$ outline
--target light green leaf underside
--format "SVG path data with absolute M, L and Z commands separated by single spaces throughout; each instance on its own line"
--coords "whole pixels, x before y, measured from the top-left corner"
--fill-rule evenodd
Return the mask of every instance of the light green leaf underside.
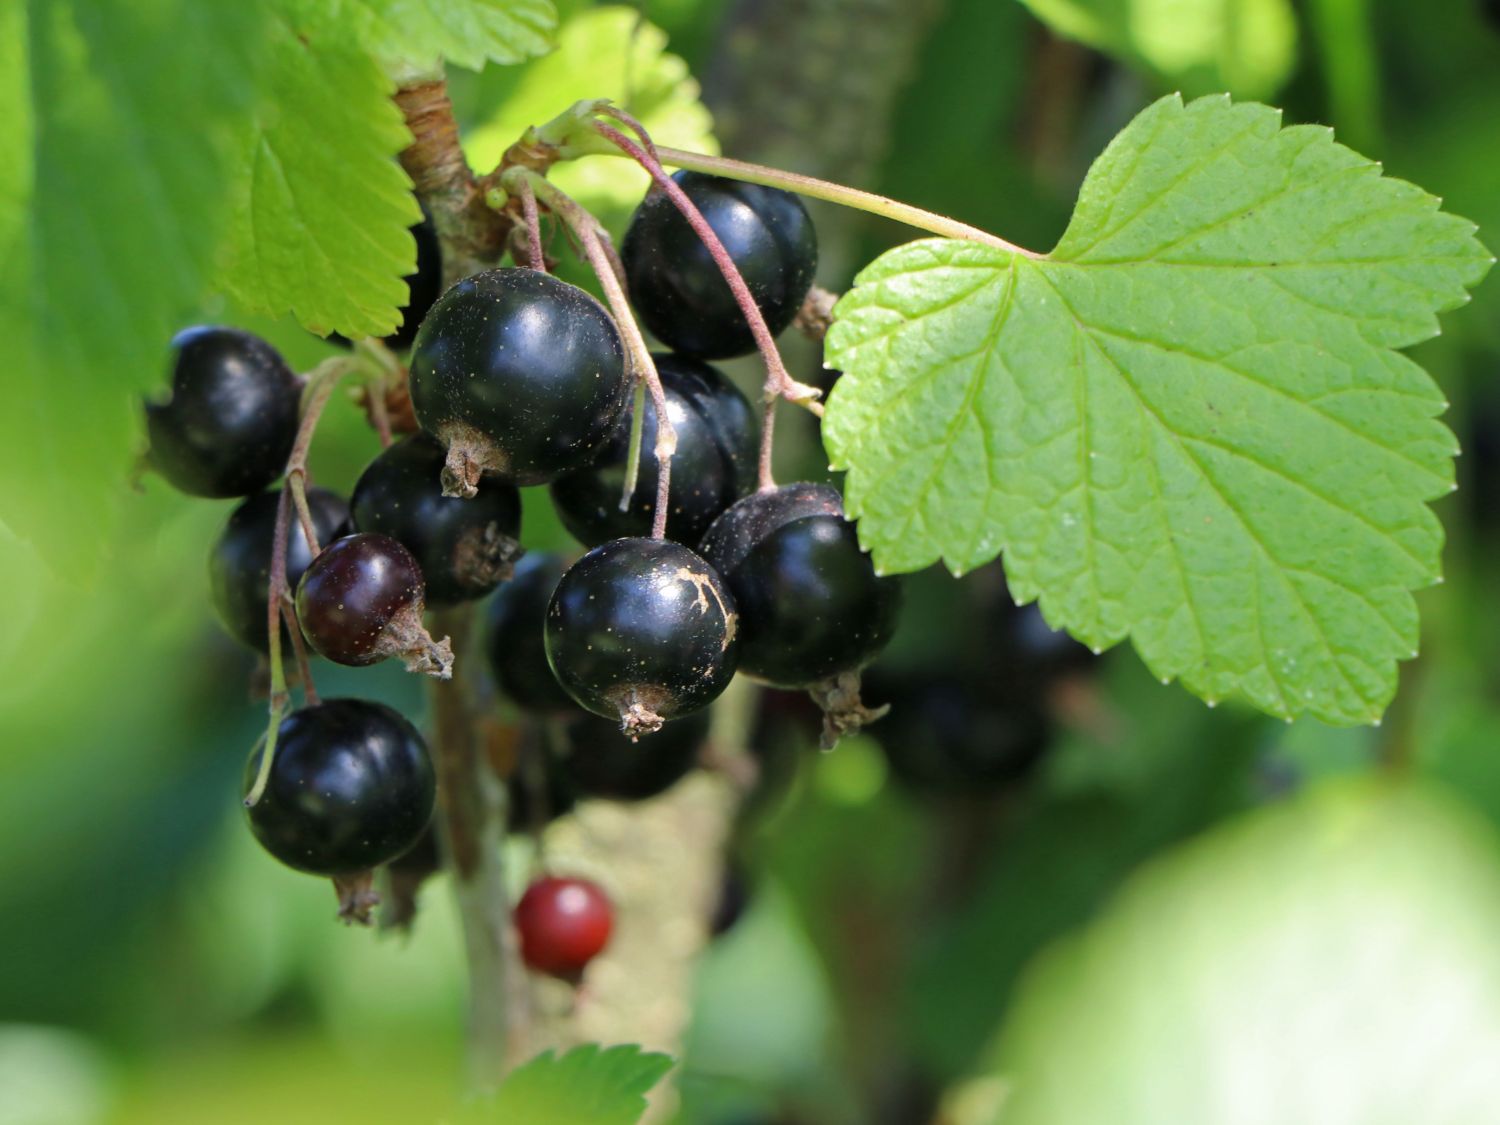
M 406 176 L 394 159 L 411 138 L 391 97 L 395 87 L 374 60 L 341 41 L 333 31 L 311 32 L 283 18 L 259 81 L 263 96 L 252 131 L 229 181 L 238 192 L 229 246 L 221 276 L 222 286 L 249 310 L 274 314 L 289 312 L 319 334 L 336 331 L 350 337 L 389 334 L 396 326 L 408 291 L 401 277 L 415 269 L 415 246 L 406 228 L 421 217 Z
M 1162 1125 L 1287 1125 L 1292 1122 L 1338 1122 L 1342 1125 L 1463 1125 L 1500 1120 L 1500 962 L 1493 937 L 1500 922 L 1500 880 L 1493 835 L 1465 809 L 1430 795 L 1363 781 L 1332 784 L 1228 826 L 1144 869 L 1094 925 L 1043 955 L 1024 981 L 1001 1042 L 999 1075 L 1009 1093 L 994 1125 Z
M 1035 15 L 1059 33 L 1105 51 L 1148 70 L 1189 95 L 1225 90 L 1246 98 L 1270 96 L 1286 81 L 1296 60 L 1297 24 L 1289 0 L 1021 0 Z
M 1280 717 L 1308 713 L 1337 724 L 1375 721 L 1394 690 L 1396 661 L 1415 655 L 1419 630 L 1411 590 L 1438 580 L 1441 528 L 1425 503 L 1452 489 L 1454 438 L 1440 422 L 1443 395 L 1419 367 L 1395 351 L 1437 333 L 1436 312 L 1461 304 L 1492 262 L 1467 221 L 1441 213 L 1438 201 L 1337 144 L 1321 127 L 1280 128 L 1275 110 L 1211 97 L 1185 105 L 1173 96 L 1148 107 L 1104 152 L 1086 178 L 1072 223 L 1050 258 L 1034 261 L 980 244 L 931 239 L 896 249 L 869 266 L 839 305 L 827 343 L 827 362 L 845 373 L 832 394 L 823 433 L 834 466 L 847 469 L 846 502 L 883 570 L 914 570 L 939 559 L 964 572 L 1003 553 L 1008 580 L 1018 601 L 1040 598 L 1046 617 L 1099 649 L 1130 637 L 1150 668 L 1210 700 L 1239 696 Z
M 7 408 L 0 412 L 0 521 L 73 579 L 90 570 L 107 544 L 139 437 L 138 393 L 162 378 L 166 342 L 203 291 L 224 228 L 226 171 L 254 101 L 253 62 L 264 43 L 264 19 L 252 6 L 175 0 L 35 0 L 0 5 L 0 334 L 5 339 Z
M 364 48 L 382 63 L 388 73 L 400 77 L 411 71 L 432 71 L 439 58 L 475 70 L 487 63 L 514 64 L 548 52 L 558 18 L 552 0 L 348 0 L 339 16 Z
M 549 1125 L 635 1125 L 647 1107 L 645 1095 L 671 1069 L 672 1061 L 667 1055 L 644 1052 L 634 1044 L 603 1048 L 592 1044 L 575 1048 L 559 1057 L 548 1050 L 512 1072 L 502 1084 L 493 1099 L 476 1108 L 470 1119 L 475 1122 L 534 1122 Z
M 477 167 L 491 167 L 528 126 L 544 123 L 572 102 L 588 98 L 609 98 L 639 117 L 658 143 L 713 154 L 718 152 L 709 113 L 700 100 L 700 89 L 682 59 L 666 51 L 667 35 L 657 27 L 641 21 L 635 9 L 613 6 L 583 11 L 566 22 L 559 33 L 557 51 L 517 74 L 515 84 L 492 118 L 466 138 L 466 148 Z M 602 157 L 587 158 L 556 166 L 548 176 L 618 233 L 649 184 L 648 176 L 629 161 Z

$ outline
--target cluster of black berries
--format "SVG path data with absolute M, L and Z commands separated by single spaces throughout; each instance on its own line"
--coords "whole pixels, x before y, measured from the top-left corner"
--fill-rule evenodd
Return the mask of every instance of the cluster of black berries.
M 647 328 L 671 350 L 654 356 L 676 438 L 664 538 L 651 538 L 657 483 L 655 406 L 644 399 L 638 481 L 624 498 L 636 379 L 612 316 L 588 293 L 535 268 L 492 269 L 463 279 L 438 295 L 439 256 L 424 252 L 402 331 L 389 344 L 410 344 L 409 394 L 417 431 L 389 446 L 365 469 L 349 501 L 311 487 L 297 516 L 274 486 L 297 445 L 304 384 L 265 341 L 235 329 L 193 328 L 176 337 L 172 398 L 147 408 L 152 464 L 183 492 L 241 498 L 211 555 L 212 594 L 225 627 L 250 648 L 267 651 L 271 621 L 296 625 L 315 654 L 359 666 L 399 655 L 415 670 L 449 676 L 453 653 L 422 626 L 427 607 L 469 601 L 495 591 L 487 643 L 497 684 L 519 708 L 545 717 L 550 744 L 537 779 L 512 778 L 513 823 L 523 827 L 561 811 L 578 795 L 637 800 L 661 792 L 690 770 L 707 729 L 705 709 L 739 670 L 775 686 L 810 690 L 840 722 L 859 718 L 857 675 L 893 633 L 900 587 L 875 573 L 833 488 L 808 483 L 756 490 L 757 429 L 750 403 L 708 360 L 749 353 L 755 343 L 719 267 L 666 196 L 653 191 L 637 211 L 621 251 L 631 300 Z M 409 852 L 413 871 L 432 848 L 433 771 L 420 735 L 398 714 L 376 703 L 337 699 L 297 710 L 282 723 L 264 791 L 249 807 L 254 834 L 282 862 L 350 884 Z M 773 333 L 789 326 L 811 285 L 817 246 L 807 211 L 787 192 L 681 172 L 675 179 L 721 238 Z M 570 565 L 551 555 L 519 559 L 520 485 L 548 484 L 562 523 L 591 550 Z M 276 617 L 267 608 L 277 527 L 284 528 L 287 583 L 296 600 Z M 589 892 L 562 888 L 594 936 L 607 935 Z M 517 918 L 557 916 L 537 884 Z M 550 964 L 526 954 L 536 967 L 565 976 L 583 966 Z M 259 753 L 253 755 L 246 786 L 260 773 Z

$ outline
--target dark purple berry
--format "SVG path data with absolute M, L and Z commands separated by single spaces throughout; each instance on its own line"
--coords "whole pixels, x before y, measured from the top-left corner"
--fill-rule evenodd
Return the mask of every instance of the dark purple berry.
M 653 187 L 635 213 L 621 247 L 630 298 L 644 325 L 660 340 L 674 350 L 711 359 L 748 354 L 756 345 L 748 324 L 716 262 L 669 197 Z M 817 263 L 817 238 L 811 219 L 799 198 L 782 190 L 681 170 L 672 176 L 714 231 L 742 275 L 773 336 L 790 325 L 812 284 Z
M 251 829 L 262 846 L 283 863 L 300 871 L 331 876 L 363 872 L 397 857 L 417 842 L 432 816 L 435 793 L 434 774 L 423 739 L 409 721 L 386 705 L 357 699 L 333 699 L 294 712 L 281 722 L 266 790 L 248 811 Z M 261 751 L 257 748 L 246 766 L 244 788 L 248 795 L 260 768 Z
M 631 389 L 619 334 L 607 311 L 588 293 L 547 274 L 527 269 L 496 269 L 476 274 L 455 284 L 437 300 L 420 328 L 410 359 L 410 389 L 417 421 L 447 449 L 443 488 L 449 495 L 473 496 L 483 471 L 493 471 L 518 484 L 544 483 L 590 462 L 612 436 Z
M 720 512 L 754 488 L 757 456 L 757 426 L 753 410 L 744 395 L 716 368 L 687 356 L 655 355 L 678 445 L 673 456 L 666 537 L 693 546 Z M 628 510 L 619 509 L 625 477 L 633 410 L 627 408 L 612 441 L 593 465 L 561 477 L 549 489 L 558 515 L 569 532 L 589 547 L 617 538 L 648 535 L 651 530 L 658 483 L 657 463 L 652 453 L 656 439 L 656 407 L 648 395 L 645 406 L 638 476 Z
M 276 490 L 250 497 L 235 508 L 210 553 L 209 568 L 211 595 L 217 614 L 226 630 L 241 643 L 263 653 L 267 651 L 269 574 L 279 495 Z M 347 526 L 349 508 L 339 496 L 320 488 L 307 489 L 308 504 L 320 543 L 331 541 Z M 286 556 L 288 585 L 293 590 L 311 560 L 311 553 L 298 520 L 293 515 L 289 527 Z M 283 628 L 283 643 L 290 643 Z
M 561 779 L 579 796 L 628 801 L 644 800 L 664 793 L 694 769 L 709 729 L 708 712 L 699 711 L 666 725 L 651 737 L 633 741 L 621 733 L 616 721 L 582 713 L 567 722 L 564 731 L 565 753 L 560 762 Z
M 249 332 L 219 327 L 192 327 L 173 338 L 172 395 L 165 403 L 146 403 L 150 464 L 175 487 L 189 495 L 216 498 L 248 496 L 265 488 L 282 475 L 297 433 L 302 382 L 270 344 Z
M 631 538 L 612 541 L 587 553 L 562 577 L 549 606 L 545 634 L 548 659 L 560 683 L 580 705 L 598 714 L 619 719 L 626 734 L 634 736 L 659 729 L 663 721 L 705 707 L 725 689 L 736 667 L 736 615 L 734 600 L 715 570 L 690 549 L 666 540 Z
M 380 533 L 399 540 L 416 558 L 425 580 L 427 602 L 431 605 L 447 605 L 482 597 L 508 576 L 521 551 L 518 541 L 521 513 L 520 497 L 514 486 L 489 473 L 481 477 L 476 496 L 468 500 L 443 496 L 440 479 L 445 455 L 441 446 L 427 434 L 415 434 L 400 440 L 381 453 L 363 472 L 350 499 L 354 523 L 358 531 Z
M 336 664 L 365 666 L 399 654 L 406 660 L 408 669 L 446 678 L 451 674 L 452 654 L 447 640 L 435 644 L 422 625 L 424 590 L 422 573 L 412 554 L 392 537 L 362 532 L 333 541 L 314 559 L 303 574 L 296 591 L 297 616 L 311 648 Z
M 704 556 L 724 577 L 740 608 L 740 670 L 778 687 L 803 688 L 864 666 L 885 647 L 895 630 L 900 602 L 900 583 L 895 579 L 876 575 L 871 558 L 860 547 L 854 525 L 844 518 L 839 493 L 830 486 L 798 483 L 751 495 L 730 508 L 711 526 L 700 547 Z
M 547 607 L 567 564 L 558 554 L 532 552 L 523 557 L 510 580 L 505 582 L 490 601 L 485 642 L 491 672 L 501 693 L 520 708 L 537 714 L 572 713 L 576 706 L 558 682 L 547 660 L 544 637 Z

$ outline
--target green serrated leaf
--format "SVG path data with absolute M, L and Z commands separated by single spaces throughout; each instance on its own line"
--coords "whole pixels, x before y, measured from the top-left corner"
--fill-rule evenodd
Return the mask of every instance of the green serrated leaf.
M 254 101 L 253 70 L 266 36 L 265 20 L 256 6 L 151 0 L 123 4 L 97 0 L 34 0 L 0 5 L 0 119 L 6 123 L 0 169 L 0 334 L 6 341 L 7 410 L 0 412 L 0 520 L 72 576 L 86 572 L 100 556 L 125 489 L 139 426 L 137 393 L 160 379 L 167 340 L 200 295 L 221 238 L 227 203 L 227 168 Z
M 1248 98 L 1270 96 L 1286 81 L 1296 60 L 1297 24 L 1289 0 L 1021 0 L 1033 13 L 1059 33 L 1115 55 L 1152 72 L 1191 95 L 1223 90 Z
M 525 1122 L 540 1125 L 635 1125 L 647 1108 L 645 1096 L 674 1065 L 670 1056 L 645 1052 L 633 1044 L 606 1048 L 591 1044 L 574 1048 L 560 1057 L 548 1050 L 509 1074 L 492 1099 L 472 1113 L 472 1121 Z
M 1396 351 L 1437 333 L 1436 312 L 1460 305 L 1493 262 L 1467 221 L 1440 212 L 1439 201 L 1338 144 L 1323 127 L 1281 127 L 1277 111 L 1216 96 L 1185 105 L 1175 95 L 1153 104 L 1123 131 L 1089 171 L 1071 224 L 1055 251 L 1039 261 L 978 243 L 931 239 L 893 250 L 868 267 L 839 305 L 827 343 L 827 362 L 846 373 L 832 392 L 823 434 L 834 465 L 847 469 L 846 502 L 883 571 L 915 570 L 942 557 L 958 573 L 1003 554 L 1011 591 L 1097 649 L 1130 637 L 1155 675 L 1181 681 L 1210 702 L 1237 695 L 1280 717 L 1308 713 L 1337 724 L 1375 721 L 1395 689 L 1395 662 L 1415 654 L 1418 637 L 1412 590 L 1438 580 L 1442 531 L 1425 503 L 1452 489 L 1454 437 L 1437 419 L 1446 403 L 1423 370 Z
M 487 63 L 514 64 L 549 51 L 558 18 L 552 0 L 345 0 L 345 7 L 338 14 L 346 27 L 393 77 L 437 71 L 442 59 L 475 70 Z
M 477 168 L 491 167 L 528 126 L 543 123 L 572 102 L 588 98 L 610 98 L 639 118 L 659 144 L 717 154 L 710 115 L 699 99 L 700 90 L 683 60 L 665 50 L 666 35 L 631 8 L 614 6 L 584 11 L 562 25 L 556 52 L 519 72 L 495 116 L 466 139 L 466 148 Z M 548 176 L 609 226 L 617 229 L 646 191 L 650 178 L 630 162 L 613 158 L 585 158 L 556 166 Z
M 1083 934 L 1049 951 L 1029 973 L 1000 1044 L 1000 1078 L 1008 1092 L 996 1125 L 1063 1125 L 1107 1121 L 1114 1125 L 1283 1125 L 1290 1122 L 1339 1122 L 1343 1125 L 1459 1125 L 1500 1120 L 1500 962 L 1494 936 L 1500 925 L 1500 874 L 1493 836 L 1468 810 L 1431 793 L 1366 779 L 1326 784 L 1291 803 L 1247 817 L 1143 869 L 1106 913 Z
M 411 138 L 391 97 L 395 86 L 375 62 L 339 36 L 334 28 L 299 24 L 282 12 L 260 81 L 264 96 L 251 134 L 230 180 L 239 193 L 221 284 L 248 310 L 275 315 L 289 312 L 318 334 L 336 331 L 349 337 L 390 334 L 400 322 L 399 309 L 408 296 L 402 277 L 415 269 L 415 246 L 407 228 L 421 218 L 408 180 L 394 158 Z

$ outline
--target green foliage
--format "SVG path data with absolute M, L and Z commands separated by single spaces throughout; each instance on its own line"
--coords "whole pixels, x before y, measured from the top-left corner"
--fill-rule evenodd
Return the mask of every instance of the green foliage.
M 1001 1044 L 1000 1069 L 1010 1093 L 999 1119 L 1006 1125 L 1066 1125 L 1089 1120 L 1135 1125 L 1168 1121 L 1212 1125 L 1331 1121 L 1362 1125 L 1420 1121 L 1427 1125 L 1454 1125 L 1500 1118 L 1500 1077 L 1492 1063 L 1500 1038 L 1500 961 L 1493 936 L 1500 928 L 1500 875 L 1493 836 L 1460 807 L 1421 791 L 1363 779 L 1326 785 L 1289 805 L 1257 813 L 1157 862 L 1137 876 L 1113 906 L 1082 935 L 1054 948 L 1029 974 Z
M 243 121 L 255 98 L 254 66 L 268 29 L 254 6 L 166 0 L 121 4 L 95 0 L 38 0 L 0 7 L 0 118 L 6 122 L 4 159 L 0 159 L 0 333 L 6 341 L 8 407 L 0 415 L 0 519 L 75 575 L 90 565 L 125 475 L 134 434 L 132 394 L 160 375 L 163 344 L 207 282 L 226 219 L 225 184 Z M 0 577 L 9 572 L 10 546 L 0 545 Z
M 251 137 L 230 177 L 236 208 L 220 284 L 247 309 L 273 315 L 290 312 L 315 332 L 339 331 L 349 336 L 384 335 L 395 329 L 407 292 L 401 277 L 415 268 L 415 245 L 406 228 L 421 218 L 407 178 L 393 158 L 411 139 L 391 96 L 395 86 L 371 57 L 351 47 L 336 27 L 307 30 L 284 18 L 275 21 L 275 38 L 260 80 L 264 97 L 256 112 Z
M 1194 95 L 1227 89 L 1240 97 L 1265 97 L 1275 92 L 1289 76 L 1296 59 L 1297 27 L 1289 0 L 1021 0 L 1032 12 L 1059 33 L 1108 52 L 1158 76 L 1159 81 Z
M 1149 667 L 1213 702 L 1233 694 L 1283 718 L 1307 713 L 1337 724 L 1375 721 L 1396 687 L 1396 661 L 1416 655 L 1418 617 L 1409 591 L 1438 580 L 1441 528 L 1425 504 L 1451 489 L 1454 438 L 1436 418 L 1446 403 L 1425 372 L 1395 351 L 1437 334 L 1436 312 L 1459 306 L 1492 263 L 1469 222 L 1441 213 L 1437 200 L 1333 142 L 1326 128 L 1279 126 L 1279 114 L 1260 105 L 1166 97 L 1136 117 L 1089 170 L 1071 225 L 1051 256 L 1036 260 L 976 243 L 929 239 L 891 251 L 866 269 L 840 304 L 827 343 L 827 362 L 845 372 L 831 397 L 823 435 L 835 467 L 847 468 L 846 505 L 883 570 L 913 570 L 941 558 L 958 573 L 1005 553 L 1006 577 L 1019 600 L 1040 598 L 1047 617 L 1098 649 L 1130 636 Z
M 339 12 L 344 33 L 352 36 L 395 77 L 402 80 L 412 73 L 438 74 L 443 60 L 475 70 L 487 63 L 514 64 L 547 53 L 558 18 L 552 0 L 367 0 L 350 0 Z
M 493 1098 L 471 1116 L 473 1121 L 534 1122 L 549 1125 L 635 1125 L 647 1107 L 645 1095 L 672 1068 L 673 1060 L 664 1054 L 644 1052 L 634 1044 L 605 1048 L 592 1044 L 574 1048 L 560 1057 L 547 1050 L 508 1075 Z
M 493 115 L 466 139 L 466 149 L 477 167 L 490 168 L 526 128 L 549 120 L 573 102 L 589 98 L 610 98 L 640 119 L 658 143 L 712 154 L 718 152 L 708 112 L 699 99 L 699 88 L 681 58 L 666 51 L 666 36 L 632 9 L 620 5 L 582 11 L 562 25 L 555 52 L 512 76 Z M 581 160 L 555 167 L 548 177 L 618 233 L 649 185 L 648 175 L 632 164 L 617 158 Z

